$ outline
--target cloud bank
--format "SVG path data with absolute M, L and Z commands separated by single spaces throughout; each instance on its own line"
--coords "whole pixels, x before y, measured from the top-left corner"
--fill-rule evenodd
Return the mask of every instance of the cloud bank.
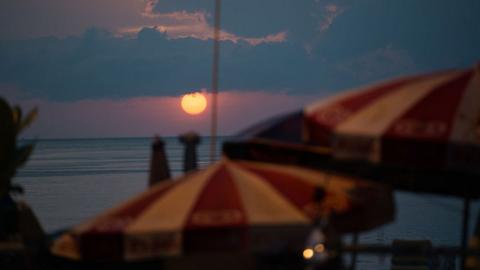
M 362 1 L 340 0 L 270 0 L 260 1 L 249 0 L 245 1 L 225 1 L 223 5 L 220 80 L 220 89 L 260 89 L 271 92 L 284 91 L 293 95 L 314 94 L 322 90 L 337 91 L 396 76 L 445 68 L 468 67 L 480 58 L 480 20 L 476 12 L 480 7 L 480 1 L 414 0 L 368 0 Z M 134 0 L 48 0 L 42 1 L 26 0 L 22 1 L 1 1 L 0 6 L 0 84 L 12 85 L 33 96 L 56 101 L 72 101 L 86 99 L 122 99 L 140 96 L 173 96 L 190 91 L 210 87 L 212 14 L 212 1 L 202 0 L 175 1 L 171 0 L 154 1 Z

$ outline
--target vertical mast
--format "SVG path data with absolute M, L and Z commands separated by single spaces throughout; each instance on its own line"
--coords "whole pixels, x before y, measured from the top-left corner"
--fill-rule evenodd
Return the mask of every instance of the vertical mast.
M 212 163 L 216 160 L 217 129 L 217 125 L 218 113 L 217 109 L 218 81 L 219 63 L 220 39 L 220 16 L 221 0 L 215 0 L 214 30 L 213 45 L 213 54 L 212 73 L 211 106 L 211 128 L 210 151 L 210 162 Z

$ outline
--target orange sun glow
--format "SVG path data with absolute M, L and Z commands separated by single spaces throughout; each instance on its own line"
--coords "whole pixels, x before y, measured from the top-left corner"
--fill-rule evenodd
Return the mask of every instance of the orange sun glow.
M 181 102 L 181 106 L 184 111 L 189 114 L 194 115 L 202 113 L 206 108 L 207 104 L 207 102 L 206 98 L 202 93 L 198 92 L 193 92 L 195 93 L 186 94 L 182 97 Z

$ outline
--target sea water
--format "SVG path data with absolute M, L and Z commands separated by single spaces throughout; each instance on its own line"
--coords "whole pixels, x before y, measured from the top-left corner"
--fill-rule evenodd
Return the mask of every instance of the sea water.
M 147 189 L 149 165 L 152 138 L 114 138 L 112 139 L 75 139 L 41 140 L 37 141 L 34 153 L 26 165 L 19 172 L 14 181 L 24 187 L 25 191 L 24 197 L 34 210 L 45 230 L 49 232 L 67 228 L 85 221 L 106 210 Z M 391 244 L 393 239 L 429 239 L 436 245 L 459 245 L 463 202 L 457 198 L 402 192 L 395 192 L 397 209 L 395 222 L 366 233 L 360 234 L 360 243 L 376 243 Z M 164 138 L 168 160 L 173 176 L 178 176 L 182 174 L 183 147 L 176 137 Z M 388 269 L 389 260 L 376 256 L 359 256 L 357 269 Z M 198 148 L 199 167 L 204 167 L 209 164 L 210 156 L 209 139 L 204 137 Z M 473 228 L 479 208 L 479 203 L 473 203 L 471 214 L 471 229 Z M 227 138 L 219 138 L 217 150 L 220 150 L 221 141 Z

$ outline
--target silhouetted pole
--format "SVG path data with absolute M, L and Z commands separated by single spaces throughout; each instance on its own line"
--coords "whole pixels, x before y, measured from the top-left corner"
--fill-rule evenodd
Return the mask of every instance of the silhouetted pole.
M 464 199 L 463 215 L 462 226 L 461 245 L 463 253 L 460 259 L 460 269 L 465 269 L 466 257 L 465 250 L 467 250 L 468 233 L 469 229 L 470 206 L 470 197 L 467 195 Z
M 184 146 L 184 171 L 186 173 L 197 169 L 198 168 L 197 163 L 197 157 L 196 148 L 200 141 L 200 137 L 195 133 L 193 132 L 189 132 L 179 136 L 179 140 Z
M 160 137 L 156 136 L 152 144 L 152 151 L 150 164 L 149 187 L 159 182 L 170 178 L 170 172 L 167 158 L 165 153 L 164 144 L 163 140 Z
M 350 270 L 355 270 L 356 268 L 357 256 L 357 252 L 353 251 L 351 255 L 351 261 Z M 353 246 L 357 246 L 358 244 L 358 233 L 354 233 L 353 236 L 352 240 L 352 244 Z
M 474 232 L 472 236 L 469 241 L 469 245 L 470 245 L 467 249 L 480 251 L 480 215 L 478 214 L 477 214 L 475 227 Z M 480 269 L 480 256 L 469 256 L 465 261 L 465 267 L 468 269 Z
M 217 108 L 218 82 L 219 65 L 220 37 L 220 21 L 221 0 L 215 0 L 214 23 L 213 51 L 212 72 L 211 107 L 212 114 L 211 115 L 211 127 L 210 150 L 210 162 L 213 163 L 216 158 L 217 124 L 218 114 Z

